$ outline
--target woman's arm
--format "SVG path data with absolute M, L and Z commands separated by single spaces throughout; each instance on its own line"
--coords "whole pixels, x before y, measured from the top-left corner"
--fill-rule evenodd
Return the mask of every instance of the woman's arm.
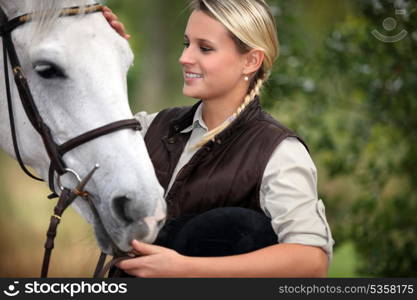
M 132 244 L 136 252 L 143 256 L 120 262 L 117 266 L 129 274 L 138 277 L 152 278 L 163 277 L 253 277 L 325 277 L 327 274 L 327 256 L 322 249 L 315 247 L 296 244 L 278 244 L 245 254 L 231 256 L 217 257 L 191 257 L 180 255 L 176 251 L 166 248 L 135 241 Z
M 327 256 L 324 251 L 319 248 L 295 244 L 278 244 L 245 254 L 226 257 L 210 258 L 196 258 L 194 257 L 188 258 L 189 262 L 190 273 L 194 277 L 291 277 L 325 277 L 327 274 Z

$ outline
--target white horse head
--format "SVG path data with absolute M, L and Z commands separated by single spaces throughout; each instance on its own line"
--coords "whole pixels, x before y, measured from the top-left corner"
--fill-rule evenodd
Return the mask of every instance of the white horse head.
M 120 37 L 109 25 L 100 13 L 58 18 L 58 13 L 63 7 L 82 6 L 93 3 L 87 0 L 62 0 L 58 1 L 44 0 L 0 0 L 0 4 L 10 19 L 28 12 L 39 11 L 37 18 L 19 27 L 12 32 L 12 37 L 24 72 L 28 80 L 37 107 L 46 124 L 50 127 L 55 143 L 61 144 L 85 132 L 116 121 L 133 117 L 128 104 L 126 75 L 134 57 L 126 40 Z M 143 140 L 139 132 L 127 129 L 103 136 L 80 146 L 64 155 L 64 160 L 68 168 L 75 170 L 83 178 L 97 162 L 101 166 L 85 189 L 91 194 L 98 218 L 82 199 L 77 199 L 74 204 L 77 209 L 94 227 L 97 239 L 102 250 L 109 254 L 119 251 L 127 252 L 131 250 L 130 241 L 135 238 L 152 243 L 164 221 L 166 205 L 163 199 L 163 190 L 157 179 Z M 41 177 L 47 181 L 50 161 L 40 137 L 31 125 L 20 102 L 18 92 L 13 82 L 12 91 L 19 148 L 24 162 L 36 170 Z M 0 147 L 12 156 L 16 155 L 12 145 L 4 80 L 0 80 Z M 70 188 L 76 185 L 75 179 L 68 175 L 63 175 L 62 185 Z M 0 69 L 3 73 L 3 58 L 0 57 Z

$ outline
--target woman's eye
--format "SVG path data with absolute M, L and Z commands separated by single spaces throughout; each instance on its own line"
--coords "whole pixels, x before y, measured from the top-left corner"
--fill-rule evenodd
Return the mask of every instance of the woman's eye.
M 188 42 L 184 42 L 183 45 L 186 49 L 187 48 L 190 46 L 190 43 Z
M 45 79 L 65 78 L 66 78 L 66 76 L 62 70 L 58 67 L 52 64 L 39 64 L 34 66 L 34 70 L 36 71 L 38 75 Z
M 212 49 L 208 47 L 200 47 L 201 51 L 203 52 L 207 52 L 212 51 Z

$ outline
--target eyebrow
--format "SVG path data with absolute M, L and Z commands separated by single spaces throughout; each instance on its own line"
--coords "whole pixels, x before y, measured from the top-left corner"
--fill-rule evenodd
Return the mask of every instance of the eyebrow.
M 196 40 L 201 43 L 201 42 L 206 43 L 214 44 L 213 43 L 213 42 L 209 40 L 205 39 L 203 39 L 200 38 Z M 184 38 L 188 40 L 189 40 L 189 37 L 185 34 L 184 33 Z

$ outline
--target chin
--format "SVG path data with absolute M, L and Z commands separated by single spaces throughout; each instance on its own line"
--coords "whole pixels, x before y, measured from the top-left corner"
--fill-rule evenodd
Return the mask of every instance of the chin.
M 200 99 L 202 98 L 201 93 L 195 92 L 196 91 L 191 91 L 189 88 L 185 87 L 183 89 L 183 95 L 187 97 L 196 99 Z

